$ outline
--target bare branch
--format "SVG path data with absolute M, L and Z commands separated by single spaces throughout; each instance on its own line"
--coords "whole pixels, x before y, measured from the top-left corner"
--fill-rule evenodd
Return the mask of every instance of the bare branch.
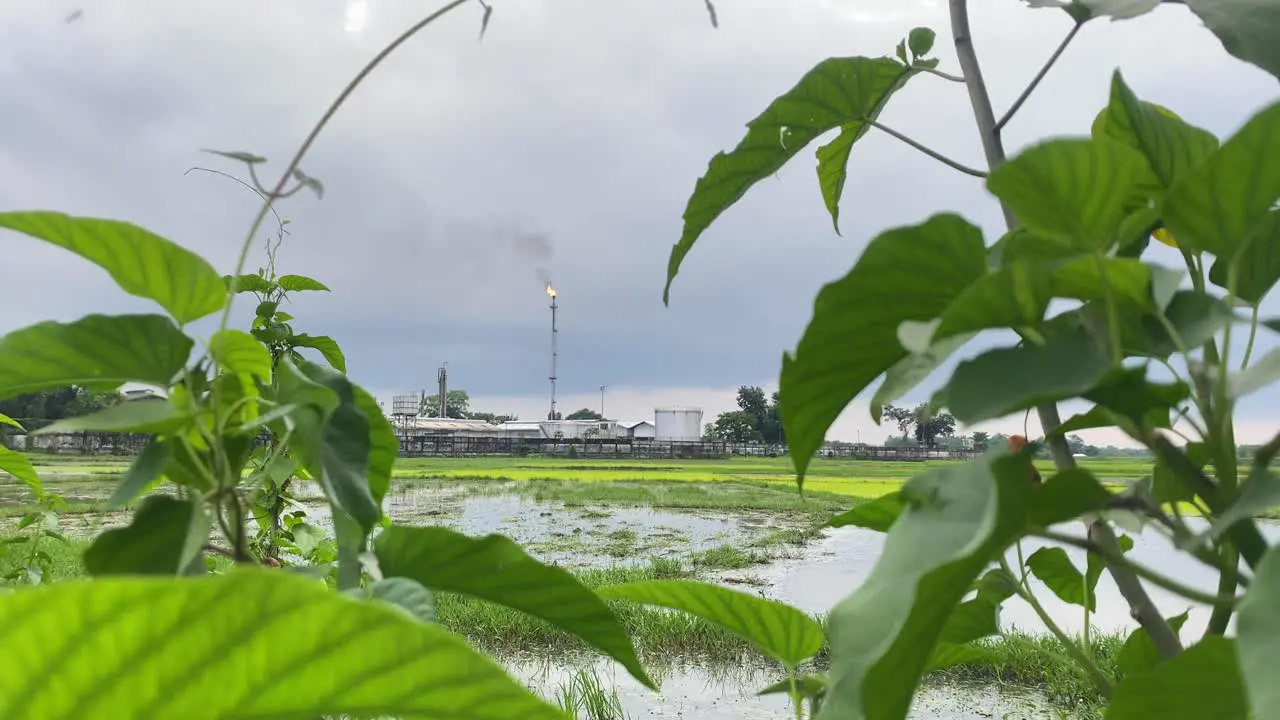
M 903 142 L 925 154 L 963 173 L 980 178 L 986 177 L 987 173 L 961 164 L 884 125 L 872 120 L 865 120 L 867 124 Z
M 704 3 L 709 16 L 712 27 L 718 29 L 718 21 L 717 12 L 712 0 L 704 0 Z
M 999 133 L 1018 111 L 1038 86 L 1043 79 L 1061 56 L 1083 26 L 1084 23 L 1077 22 L 1072 28 L 1027 87 L 1020 95 L 1006 113 L 995 123 L 995 131 Z

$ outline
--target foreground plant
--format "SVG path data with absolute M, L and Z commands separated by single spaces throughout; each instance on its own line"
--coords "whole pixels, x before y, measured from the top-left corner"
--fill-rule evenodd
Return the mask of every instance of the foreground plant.
M 783 356 L 781 414 L 800 481 L 831 424 L 853 398 L 883 376 L 871 402 L 874 420 L 980 331 L 1005 328 L 1022 337 L 1016 345 L 986 350 L 961 363 L 930 403 L 967 425 L 1036 409 L 1058 472 L 1041 483 L 1030 464 L 1035 447 L 1000 451 L 964 466 L 926 472 L 894 494 L 834 520 L 888 532 L 884 552 L 866 581 L 830 612 L 830 675 L 783 689 L 821 703 L 818 718 L 903 718 L 923 672 L 973 652 L 972 640 L 998 633 L 997 608 L 1015 594 L 1029 603 L 1090 675 L 1112 718 L 1280 718 L 1280 694 L 1271 676 L 1280 655 L 1280 553 L 1267 545 L 1252 518 L 1280 502 L 1280 485 L 1269 466 L 1280 445 L 1280 435 L 1241 468 L 1232 424 L 1235 402 L 1280 377 L 1278 351 L 1250 361 L 1258 327 L 1280 331 L 1280 322 L 1259 320 L 1258 308 L 1280 276 L 1280 103 L 1265 107 L 1225 142 L 1133 94 L 1118 71 L 1090 136 L 1045 141 L 1006 161 L 1000 134 L 1082 26 L 1098 17 L 1135 18 L 1160 1 L 1068 0 L 1030 4 L 1064 8 L 1075 23 L 1063 44 L 1003 117 L 995 117 L 972 42 L 966 0 L 950 0 L 951 28 L 962 74 L 943 73 L 930 57 L 935 31 L 919 27 L 897 48 L 897 57 L 825 59 L 758 117 L 736 149 L 716 156 L 688 202 L 683 236 L 671 253 L 667 287 L 700 234 L 755 183 L 771 175 L 820 135 L 838 129 L 839 136 L 817 150 L 819 189 L 838 229 L 839 201 L 853 144 L 875 128 L 979 179 L 1000 202 L 1010 230 L 989 245 L 979 228 L 951 212 L 873 238 L 851 272 L 818 293 L 812 319 L 795 353 Z M 921 74 L 954 82 L 967 89 L 990 170 L 968 168 L 877 122 L 881 110 L 899 88 Z M 1141 626 L 1128 640 L 1116 678 L 1092 662 L 1087 637 L 1068 637 L 1043 610 L 1027 581 L 1033 576 L 1088 617 L 1102 570 L 1109 572 Z M 1280 6 L 1267 0 L 1185 0 L 1232 53 L 1280 77 Z M 1117 495 L 1075 464 L 1065 439 L 1068 431 L 1115 427 L 1150 449 L 1158 460 L 1152 477 Z M 1124 557 L 1132 541 L 1114 531 L 1112 521 L 1152 528 L 1219 574 L 1216 591 L 1199 590 Z M 1212 609 L 1204 636 L 1183 639 L 1178 631 L 1186 617 L 1162 618 L 1145 589 L 1152 583 Z M 1142 259 L 1152 236 L 1180 252 L 1186 268 L 1166 268 Z M 1056 402 L 1087 399 L 1093 409 L 1062 422 Z M 1024 559 L 1019 541 L 1034 536 L 1057 543 Z M 1087 568 L 1074 567 L 1062 546 L 1087 550 Z M 1054 299 L 1078 301 L 1069 311 L 1046 316 Z M 1180 513 L 1191 504 L 1209 524 L 1191 524 Z M 1238 638 L 1224 636 L 1230 619 L 1238 615 Z M 1082 519 L 1084 533 L 1058 526 Z M 1249 326 L 1243 353 L 1237 325 Z

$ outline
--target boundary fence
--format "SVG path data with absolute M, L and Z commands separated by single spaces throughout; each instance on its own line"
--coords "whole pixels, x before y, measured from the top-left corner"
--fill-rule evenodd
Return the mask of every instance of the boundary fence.
M 735 457 L 779 457 L 787 454 L 787 447 L 780 445 L 733 443 L 710 441 L 664 441 L 624 438 L 536 438 L 409 434 L 399 431 L 400 457 L 415 458 L 430 457 L 541 456 L 611 459 L 711 459 Z M 10 429 L 7 433 L 0 430 L 0 443 L 17 450 L 69 455 L 131 455 L 140 452 L 150 440 L 149 435 L 99 432 L 80 432 L 36 436 Z M 854 460 L 919 461 L 942 459 L 967 459 L 975 456 L 977 451 L 965 448 L 890 447 L 842 444 L 821 448 L 817 457 Z

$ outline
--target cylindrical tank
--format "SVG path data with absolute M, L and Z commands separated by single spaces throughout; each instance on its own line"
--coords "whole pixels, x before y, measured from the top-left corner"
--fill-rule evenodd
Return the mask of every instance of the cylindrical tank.
M 699 408 L 669 408 L 655 408 L 655 439 L 659 441 L 696 441 L 701 439 L 703 410 Z

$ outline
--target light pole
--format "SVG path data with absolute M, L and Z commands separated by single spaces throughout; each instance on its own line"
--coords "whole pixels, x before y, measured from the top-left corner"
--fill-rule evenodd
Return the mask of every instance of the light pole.
M 557 292 L 548 281 L 546 291 L 551 299 L 550 309 L 551 313 L 551 351 L 550 386 L 550 411 L 548 419 L 554 421 L 556 417 L 556 389 L 557 339 L 556 314 L 557 310 Z

